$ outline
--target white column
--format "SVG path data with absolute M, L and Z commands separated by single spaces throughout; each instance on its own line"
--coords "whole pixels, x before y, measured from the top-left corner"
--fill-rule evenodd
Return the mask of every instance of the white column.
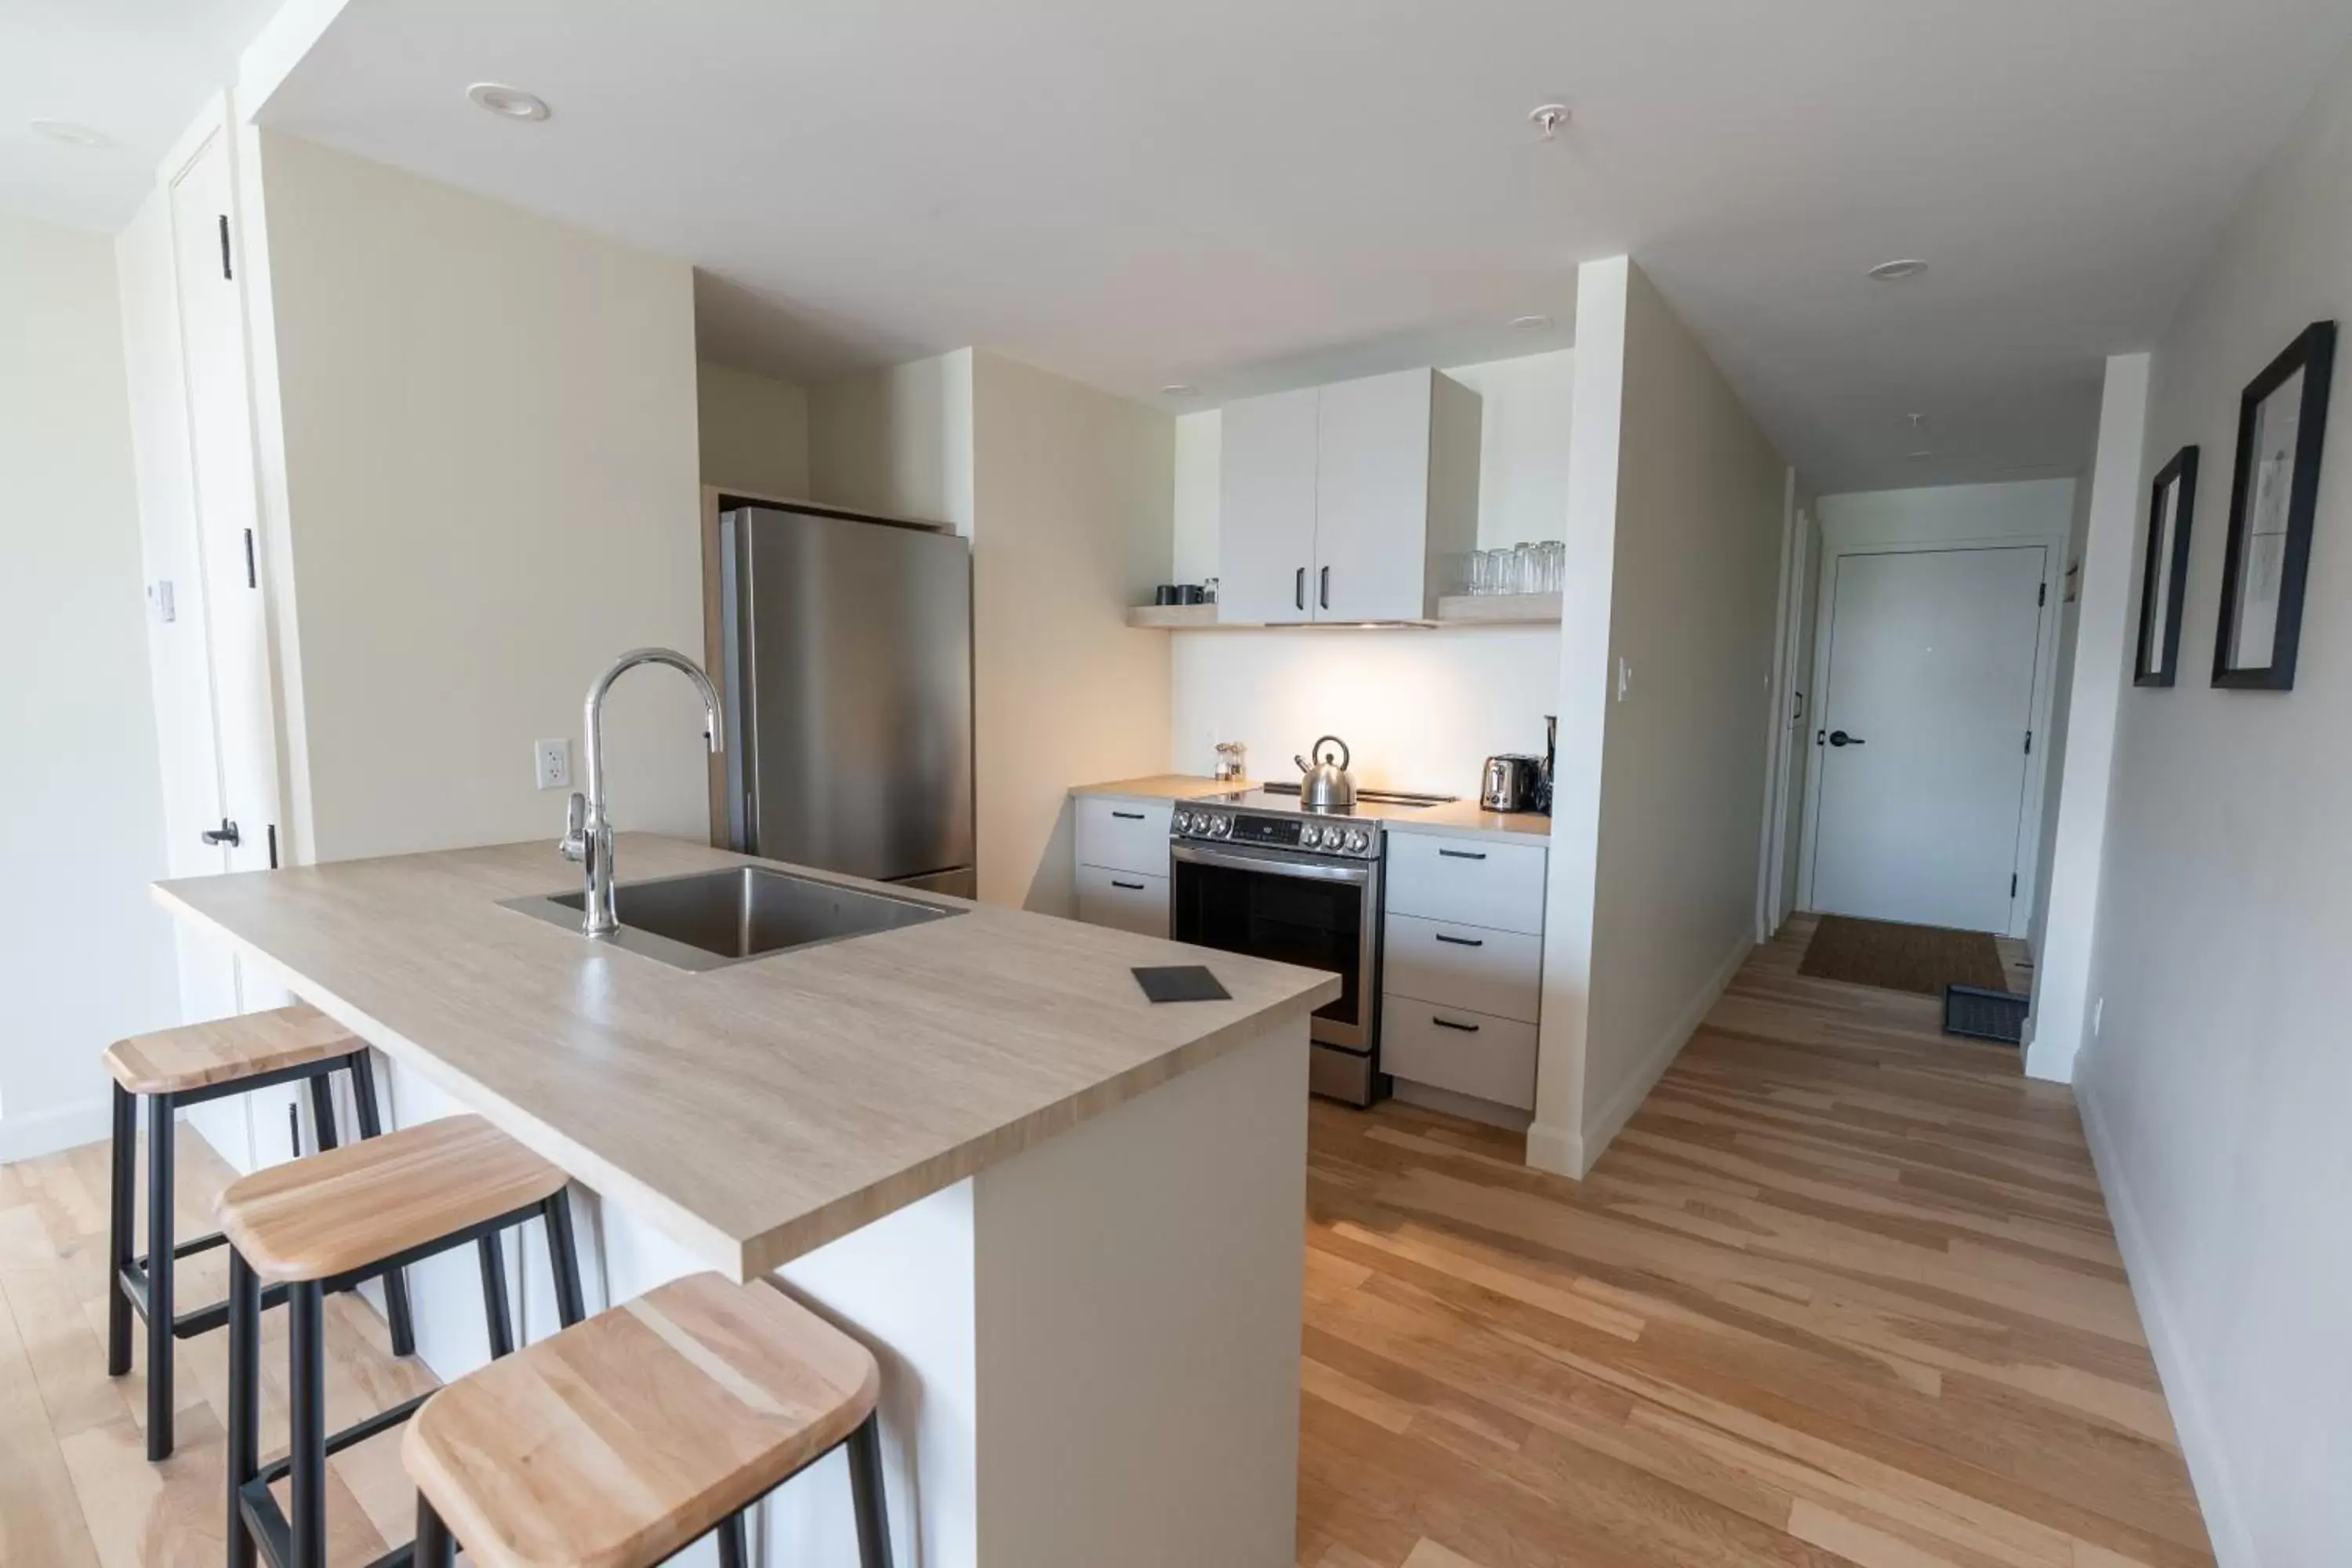
M 2150 356 L 2141 353 L 2111 357 L 2107 363 L 2081 580 L 2076 647 L 2043 952 L 2038 954 L 2034 1008 L 2029 1022 L 2025 1066 L 2030 1077 L 2071 1082 L 2074 1062 L 2089 1026 L 2087 990 L 2104 851 L 2118 707 L 2129 675 L 2137 589 L 2137 552 Z

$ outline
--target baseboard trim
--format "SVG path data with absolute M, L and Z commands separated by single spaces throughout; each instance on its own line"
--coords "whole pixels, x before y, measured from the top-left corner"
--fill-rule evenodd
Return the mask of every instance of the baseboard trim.
M 2129 1286 L 2143 1323 L 2199 1504 L 2221 1568 L 2261 1568 L 2261 1560 L 2249 1528 L 2233 1472 L 2211 1419 L 2191 1350 L 2182 1337 L 2143 1219 L 2093 1095 L 2077 1089 L 2076 1103 L 2124 1262 Z
M 0 1163 L 32 1159 L 109 1139 L 111 1135 L 111 1107 L 110 1097 L 0 1119 Z
M 1582 1169 L 1582 1140 L 1575 1131 L 1537 1121 L 1527 1129 L 1526 1162 L 1530 1168 L 1580 1180 Z
M 1586 1125 L 1582 1134 L 1579 1176 L 1588 1173 L 1632 1117 L 1713 1008 L 1754 949 L 1755 942 L 1744 934 L 1688 1005 L 1650 1046 L 1636 1073 Z

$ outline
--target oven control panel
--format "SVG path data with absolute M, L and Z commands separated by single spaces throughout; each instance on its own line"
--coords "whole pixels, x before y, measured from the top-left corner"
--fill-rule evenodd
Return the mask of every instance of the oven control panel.
M 1373 858 L 1381 853 L 1381 834 L 1377 825 L 1341 819 L 1322 822 L 1301 816 L 1270 816 L 1179 806 L 1171 817 L 1172 835 L 1179 838 L 1232 842 L 1289 851 L 1353 858 Z

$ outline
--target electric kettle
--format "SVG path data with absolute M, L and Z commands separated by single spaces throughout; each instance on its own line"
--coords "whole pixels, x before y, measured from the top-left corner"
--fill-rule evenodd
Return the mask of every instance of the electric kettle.
M 1351 757 L 1346 743 L 1335 735 L 1319 737 L 1307 755 L 1293 758 L 1303 773 L 1300 789 L 1301 807 L 1309 810 L 1334 810 L 1353 807 L 1357 799 L 1356 785 L 1347 768 Z M 1338 747 L 1339 759 L 1335 763 L 1322 756 L 1326 745 Z

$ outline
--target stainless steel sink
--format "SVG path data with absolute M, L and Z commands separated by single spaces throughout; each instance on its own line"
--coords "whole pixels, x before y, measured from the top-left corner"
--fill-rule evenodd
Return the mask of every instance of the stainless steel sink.
M 620 931 L 602 940 L 687 970 L 709 970 L 824 943 L 905 928 L 963 912 L 958 909 L 869 890 L 755 865 L 740 865 L 724 869 L 619 884 L 615 891 Z M 503 906 L 578 931 L 583 920 L 586 894 L 575 891 L 509 900 Z

